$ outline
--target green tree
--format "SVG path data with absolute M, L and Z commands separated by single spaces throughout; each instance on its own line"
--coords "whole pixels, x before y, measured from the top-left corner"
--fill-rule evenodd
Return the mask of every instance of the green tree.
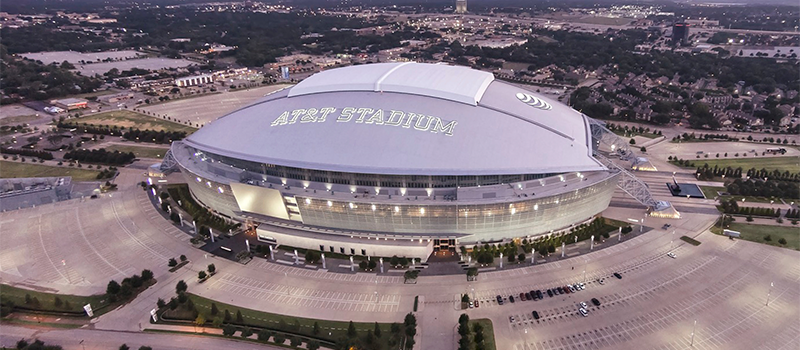
M 207 270 L 210 274 L 214 274 L 216 270 L 215 266 L 213 263 L 208 265 Z
M 188 287 L 188 286 L 185 281 L 181 280 L 177 282 L 176 287 L 176 293 L 179 294 L 187 291 Z
M 352 339 L 353 338 L 355 338 L 357 334 L 355 326 L 352 320 L 351 322 L 350 320 L 347 332 L 347 336 Z
M 225 324 L 227 325 L 223 326 L 223 335 L 229 337 L 234 335 L 236 331 L 236 327 L 230 324 Z
M 207 276 L 206 272 L 204 271 L 199 271 L 198 274 L 198 278 L 201 279 L 201 280 L 206 278 Z
M 374 337 L 380 338 L 381 336 L 381 330 L 379 324 L 376 322 L 375 321 L 373 333 L 376 336 Z
M 121 346 L 120 344 L 119 350 L 130 350 L 130 349 L 126 344 L 122 344 Z M 24 348 L 19 348 L 18 346 L 18 349 L 22 349 Z
M 121 287 L 120 286 L 115 280 L 108 281 L 106 293 L 111 295 L 115 295 L 119 292 Z
M 236 315 L 236 322 L 240 324 L 244 323 L 243 317 L 241 311 L 239 310 L 237 310 Z
M 313 325 L 312 335 L 317 335 L 321 332 L 320 327 L 317 321 L 315 321 Z

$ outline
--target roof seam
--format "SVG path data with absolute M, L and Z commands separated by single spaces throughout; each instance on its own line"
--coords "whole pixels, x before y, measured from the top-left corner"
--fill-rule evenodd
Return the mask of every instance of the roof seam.
M 378 79 L 377 80 L 374 86 L 374 91 L 376 92 L 380 92 L 381 90 L 381 85 L 384 80 L 390 75 L 398 69 L 406 65 L 407 65 L 415 63 L 416 62 L 405 62 L 395 66 L 385 73 Z

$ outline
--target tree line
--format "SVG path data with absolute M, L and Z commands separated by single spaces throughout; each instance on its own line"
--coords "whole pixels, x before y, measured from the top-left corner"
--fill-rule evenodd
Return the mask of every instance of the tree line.
M 90 150 L 84 149 L 78 149 L 67 152 L 64 156 L 64 159 L 75 160 L 80 162 L 97 163 L 112 165 L 123 165 L 132 162 L 135 158 L 134 152 L 122 152 L 116 151 L 110 152 L 103 148 L 99 149 L 94 149 Z
M 20 149 L 16 149 L 10 147 L 6 148 L 0 148 L 0 153 L 4 154 L 21 155 L 21 156 L 36 157 L 45 160 L 50 160 L 54 159 L 54 158 L 51 152 L 44 151 L 38 150 Z
M 765 180 L 753 178 L 749 179 L 744 179 L 738 178 L 733 181 L 726 184 L 727 192 L 733 195 L 753 196 L 764 197 L 773 197 L 789 199 L 800 199 L 800 189 L 795 182 L 783 181 L 771 179 Z

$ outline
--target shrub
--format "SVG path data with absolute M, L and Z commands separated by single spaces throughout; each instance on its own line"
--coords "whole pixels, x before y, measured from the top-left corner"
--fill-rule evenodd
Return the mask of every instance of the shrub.
M 784 238 L 780 238 L 778 241 L 778 243 L 782 245 L 786 245 L 787 243 L 786 239 Z
M 206 272 L 204 271 L 199 271 L 198 274 L 198 278 L 201 279 L 201 280 L 206 278 L 207 276 Z
M 247 338 L 253 335 L 253 330 L 248 327 L 244 327 L 241 331 L 241 332 L 240 336 L 243 338 Z
M 233 336 L 236 331 L 236 329 L 233 325 L 227 324 L 224 326 L 223 327 L 223 335 L 226 336 L 230 337 Z
M 767 235 L 763 237 L 764 241 L 768 241 L 766 242 L 772 241 L 771 235 Z
M 178 263 L 177 263 L 176 259 L 172 258 L 170 258 L 168 264 L 169 267 L 173 267 L 177 266 Z
M 268 330 L 260 330 L 257 334 L 257 339 L 261 341 L 268 341 L 271 336 L 272 338 L 272 332 L 271 332 Z

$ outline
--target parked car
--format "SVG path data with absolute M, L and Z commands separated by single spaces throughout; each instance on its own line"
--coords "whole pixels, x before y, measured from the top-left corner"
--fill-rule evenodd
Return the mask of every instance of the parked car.
M 571 291 L 569 286 L 565 286 L 563 287 L 565 294 L 570 294 L 573 292 Z
M 536 320 L 537 320 L 541 317 L 540 316 L 537 311 L 534 310 L 532 313 L 533 318 Z
M 475 300 L 474 303 L 475 308 L 478 308 L 479 306 L 479 301 L 477 300 Z
M 525 301 L 527 300 L 524 293 L 520 293 L 519 296 L 519 300 L 521 301 Z
M 538 299 L 539 299 L 539 297 L 537 293 L 533 290 L 532 290 L 530 291 L 529 292 L 529 293 L 534 301 Z
M 601 304 L 599 300 L 595 298 L 592 298 L 591 301 L 595 306 L 600 306 Z
M 670 252 L 668 252 L 667 255 L 668 256 L 674 259 L 676 258 L 676 255 L 674 253 Z
M 510 323 L 514 323 L 515 321 L 515 320 L 514 316 L 509 316 L 509 321 Z
M 498 296 L 497 294 L 496 299 L 499 305 L 503 305 L 503 299 L 499 294 Z
M 530 292 L 524 294 L 526 300 L 532 300 L 533 298 L 533 297 Z
M 474 303 L 473 301 L 469 301 L 468 306 L 470 309 L 473 308 L 474 308 Z
M 623 279 L 622 278 L 621 274 L 620 274 L 616 272 L 612 274 L 614 275 L 614 276 L 619 279 Z
M 582 316 L 587 317 L 588 317 L 588 311 L 586 309 L 582 308 L 580 308 L 579 311 Z
M 603 280 L 602 278 L 598 280 L 598 283 L 602 285 L 604 284 L 604 278 Z
M 584 290 L 585 288 L 585 283 L 582 282 L 578 284 L 581 290 Z
M 515 302 L 513 294 L 512 296 L 511 294 L 508 298 L 508 300 L 512 303 L 514 303 Z
M 579 303 L 580 308 L 586 309 L 587 308 L 587 304 L 586 303 L 582 301 L 582 302 Z
M 543 299 L 543 294 L 541 290 L 538 290 L 536 291 L 539 299 Z
M 553 297 L 553 293 L 552 289 L 548 289 L 546 292 L 549 297 Z
M 573 293 L 577 291 L 577 289 L 572 285 L 568 285 L 568 288 L 571 293 Z

